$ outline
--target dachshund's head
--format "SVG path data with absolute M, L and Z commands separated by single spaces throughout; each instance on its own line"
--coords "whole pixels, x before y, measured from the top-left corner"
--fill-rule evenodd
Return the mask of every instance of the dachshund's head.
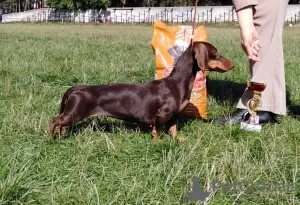
M 192 46 L 191 44 L 189 48 L 193 50 L 192 51 L 194 58 L 197 62 L 196 62 L 199 68 L 199 70 L 205 71 L 209 71 L 226 72 L 234 68 L 234 64 L 226 58 L 220 55 L 215 47 L 209 43 L 205 42 L 193 42 Z

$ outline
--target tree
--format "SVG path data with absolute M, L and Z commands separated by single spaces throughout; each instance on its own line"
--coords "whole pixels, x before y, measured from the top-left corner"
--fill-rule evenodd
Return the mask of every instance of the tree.
M 68 10 L 74 10 L 81 9 L 79 10 L 96 9 L 107 8 L 110 4 L 110 0 L 48 0 L 47 2 L 49 6 L 54 8 Z
M 96 9 L 107 8 L 108 6 L 115 7 L 125 7 L 125 5 L 128 7 L 155 7 L 164 6 L 168 7 L 179 6 L 194 6 L 195 0 L 46 0 L 49 7 L 60 9 L 71 10 L 75 10 L 79 9 L 81 10 L 92 9 Z M 32 8 L 32 4 L 34 0 L 0 0 L 0 8 L 12 11 L 15 10 L 22 11 L 27 10 Z M 203 6 L 232 5 L 232 0 L 198 0 L 198 6 Z M 290 0 L 289 4 L 299 4 L 300 0 Z M 19 8 L 17 9 L 10 9 L 12 8 Z
M 19 0 L 0 0 L 0 13 L 4 11 L 9 12 L 9 13 L 12 12 L 17 12 L 18 10 L 19 4 Z
M 195 0 L 128 0 L 130 1 L 122 0 L 111 0 L 111 6 L 113 7 L 117 7 L 124 6 L 126 2 L 126 6 L 129 7 L 138 7 L 145 6 L 150 7 L 155 6 L 153 7 L 164 6 L 193 6 L 195 2 Z M 232 0 L 199 0 L 198 2 L 198 6 L 211 5 L 232 5 Z

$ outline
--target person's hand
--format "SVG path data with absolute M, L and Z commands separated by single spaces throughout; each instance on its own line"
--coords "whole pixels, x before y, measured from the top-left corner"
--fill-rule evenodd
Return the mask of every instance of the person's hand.
M 241 40 L 242 48 L 248 57 L 250 59 L 254 61 L 258 61 L 260 60 L 257 55 L 261 48 L 261 45 L 259 41 L 259 37 L 256 29 L 253 22 L 253 10 L 252 6 L 248 6 L 238 11 L 237 12 L 241 33 Z
M 254 26 L 254 25 L 247 28 L 241 28 L 241 43 L 243 51 L 245 52 L 249 59 L 250 59 L 257 62 L 258 61 L 260 60 L 257 55 L 261 48 L 261 45 L 259 41 L 259 37 L 256 29 Z

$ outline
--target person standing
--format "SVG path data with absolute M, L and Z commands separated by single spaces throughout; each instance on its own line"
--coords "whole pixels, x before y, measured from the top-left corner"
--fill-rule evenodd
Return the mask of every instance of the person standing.
M 288 3 L 289 0 L 232 0 L 237 14 L 240 29 L 242 49 L 249 58 L 250 64 L 251 82 L 265 83 L 266 87 L 261 96 L 261 105 L 257 113 L 259 117 L 259 124 L 264 124 L 278 122 L 277 115 L 286 115 L 286 96 L 284 64 L 282 37 L 285 17 Z M 236 107 L 236 111 L 229 116 L 224 116 L 217 119 L 217 124 L 236 124 L 248 119 L 244 119 L 250 116 L 247 111 L 247 102 L 253 97 L 253 93 L 246 88 Z

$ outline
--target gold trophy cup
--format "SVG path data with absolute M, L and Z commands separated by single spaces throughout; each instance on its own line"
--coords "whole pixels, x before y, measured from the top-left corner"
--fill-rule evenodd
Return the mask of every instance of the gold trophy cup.
M 261 131 L 261 125 L 259 125 L 259 116 L 257 115 L 257 111 L 258 109 L 261 105 L 261 93 L 265 90 L 266 86 L 266 84 L 247 81 L 247 85 L 248 91 L 252 91 L 253 93 L 253 98 L 251 99 L 247 102 L 247 106 L 248 112 L 250 115 L 249 119 L 245 122 L 241 122 L 241 129 L 253 131 Z

